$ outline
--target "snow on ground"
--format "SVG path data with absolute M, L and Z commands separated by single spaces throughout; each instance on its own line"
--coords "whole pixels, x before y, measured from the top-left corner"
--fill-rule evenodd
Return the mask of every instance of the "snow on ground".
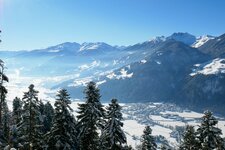
M 178 112 L 167 111 L 163 112 L 160 112 L 160 114 L 168 114 L 177 115 L 181 117 L 188 118 L 188 117 L 191 118 L 198 118 L 202 117 L 202 113 L 198 113 L 193 111 L 188 111 Z
M 113 72 L 110 72 L 106 77 L 110 79 L 115 79 L 119 80 L 120 79 L 131 78 L 133 75 L 133 73 L 127 73 L 128 71 L 123 68 L 122 68 L 119 73 L 121 74 L 117 74 Z M 127 66 L 128 70 L 130 66 Z
M 162 63 L 159 61 L 154 61 L 159 65 Z
M 47 52 L 54 53 L 60 52 L 60 50 L 50 50 Z
M 112 79 L 117 76 L 116 75 L 114 72 L 110 72 L 112 73 L 109 73 L 106 77 L 110 79 Z
M 100 43 L 83 43 L 80 48 L 79 51 L 92 50 L 96 50 L 94 49 L 100 48 L 98 47 L 102 44 Z
M 174 133 L 176 126 L 184 126 L 188 124 L 196 126 L 200 124 L 200 119 L 203 115 L 202 113 L 198 113 L 193 111 L 184 110 L 172 104 L 156 103 L 121 103 L 123 116 L 124 120 L 123 121 L 124 125 L 123 128 L 127 137 L 128 145 L 132 145 L 133 148 L 140 143 L 140 139 L 144 129 L 146 125 L 150 125 L 152 129 L 152 134 L 156 136 L 161 135 L 168 141 L 170 145 L 175 146 L 178 144 L 176 135 Z M 52 78 L 43 78 L 25 77 L 21 77 L 18 71 L 15 71 L 15 74 L 8 74 L 10 81 L 7 85 L 9 92 L 7 96 L 8 103 L 10 110 L 12 107 L 12 100 L 17 96 L 22 98 L 24 92 L 28 91 L 28 86 L 32 83 L 39 92 L 39 98 L 45 101 L 50 101 L 53 106 L 55 97 L 57 90 L 51 90 L 45 87 L 45 83 L 67 80 L 71 76 L 63 76 Z M 83 102 L 79 100 L 74 100 L 71 105 L 74 115 L 77 116 L 78 104 Z M 219 118 L 218 128 L 222 129 L 223 136 L 225 136 L 225 121 L 223 118 Z M 73 82 L 76 84 L 84 84 L 90 80 L 86 79 L 82 81 Z M 122 70 L 123 74 L 127 74 L 126 70 Z M 99 82 L 99 84 L 106 82 L 104 80 Z M 103 105 L 107 106 L 109 103 L 104 103 Z
M 123 78 L 121 79 L 130 78 L 133 76 L 133 73 L 128 74 L 126 70 L 124 68 L 120 70 L 121 75 L 119 75 L 118 74 L 117 79 Z
M 133 146 L 131 147 L 136 147 L 136 145 L 140 144 L 140 141 L 139 140 L 135 140 L 135 136 L 136 137 L 140 138 L 143 133 L 143 131 L 145 127 L 145 126 L 138 123 L 137 121 L 133 120 L 126 120 L 122 123 L 124 123 L 123 129 L 126 135 L 127 139 L 128 146 L 129 145 Z
M 132 104 L 125 104 L 123 107 L 123 117 L 125 118 L 124 125 L 124 129 L 128 134 L 127 133 L 128 137 L 127 139 L 129 145 L 130 143 L 133 147 L 139 143 L 140 143 L 140 138 L 142 134 L 145 125 L 149 125 L 152 129 L 152 134 L 155 135 L 160 135 L 164 136 L 171 146 L 177 146 L 178 144 L 177 138 L 178 140 L 180 136 L 181 135 L 178 135 L 176 130 L 177 126 L 181 127 L 185 127 L 187 125 L 192 125 L 196 127 L 200 124 L 202 115 L 204 114 L 195 112 L 194 111 L 184 110 L 176 106 L 171 104 L 155 103 L 134 103 Z M 219 118 L 217 117 L 219 120 L 218 127 L 222 130 L 223 136 L 224 138 L 225 136 L 225 121 L 223 118 Z
M 98 61 L 94 60 L 92 63 L 88 64 L 84 64 L 78 67 L 80 70 L 81 71 L 82 71 L 94 68 L 100 66 L 101 62 L 102 61 Z
M 200 65 L 197 69 L 194 69 L 194 72 L 193 72 L 189 75 L 194 76 L 198 74 L 208 75 L 212 74 L 225 73 L 225 59 L 221 59 L 217 58 L 204 65 Z
M 144 64 L 148 61 L 144 59 L 140 61 L 143 65 Z
M 102 80 L 104 81 L 100 81 L 96 82 L 97 87 L 98 86 L 106 82 L 106 80 Z
M 171 129 L 163 127 L 164 126 L 155 125 L 150 127 L 152 128 L 152 135 L 161 135 L 165 137 L 172 145 L 176 145 L 177 143 L 174 137 L 173 139 L 170 135 L 172 131 Z
M 87 83 L 91 81 L 92 81 L 92 77 L 85 77 L 87 78 L 82 78 L 76 79 L 73 81 L 74 82 L 68 85 L 70 87 L 85 86 L 86 86 Z

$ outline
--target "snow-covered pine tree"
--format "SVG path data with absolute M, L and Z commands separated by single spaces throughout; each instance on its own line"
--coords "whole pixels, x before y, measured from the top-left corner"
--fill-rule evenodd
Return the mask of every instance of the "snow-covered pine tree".
M 16 97 L 15 98 L 13 101 L 13 105 L 12 118 L 13 121 L 12 121 L 14 125 L 18 124 L 21 120 L 22 106 L 22 102 L 20 98 Z
M 39 108 L 40 115 L 39 113 L 40 123 L 42 126 L 40 129 L 43 135 L 44 134 L 46 133 L 44 129 L 45 129 L 44 122 L 45 115 L 44 114 L 44 104 L 42 100 L 41 99 L 39 105 L 40 103 Z
M 143 134 L 141 138 L 141 146 L 142 150 L 155 150 L 157 149 L 157 145 L 156 145 L 154 137 L 152 135 L 152 128 L 151 130 L 150 126 L 146 126 L 143 132 Z
M 46 132 L 50 131 L 51 128 L 53 124 L 54 110 L 52 106 L 48 101 L 45 105 L 44 103 L 44 107 L 43 114 L 44 115 L 43 122 L 43 127 L 44 127 L 43 129 L 44 133 L 48 133 Z
M 179 145 L 179 150 L 199 150 L 199 141 L 198 141 L 194 127 L 190 125 L 187 125 L 186 128 L 185 133 L 184 131 L 183 139 L 180 146 Z
M 105 127 L 101 136 L 101 140 L 102 144 L 101 145 L 102 149 L 115 150 L 119 150 L 123 149 L 126 144 L 126 137 L 121 127 L 123 126 L 122 120 L 122 118 L 123 120 L 121 111 L 122 107 L 118 104 L 117 99 L 112 99 L 111 102 L 107 108 L 106 112 L 106 116 L 107 122 Z
M 40 118 L 40 102 L 37 97 L 38 91 L 35 90 L 33 85 L 32 83 L 29 87 L 29 91 L 24 93 L 23 100 L 22 120 L 21 121 L 18 125 L 19 139 L 20 144 L 24 147 L 21 148 L 25 150 L 36 149 L 41 149 L 42 141 L 41 131 Z
M 4 85 L 4 82 L 8 82 L 8 78 L 4 73 L 5 65 L 4 67 L 4 63 L 0 58 L 0 126 L 2 126 L 2 110 L 3 104 L 5 100 L 5 95 L 7 94 L 7 90 Z
M 201 150 L 213 150 L 211 149 L 223 150 L 225 149 L 224 145 L 224 141 L 221 136 L 222 134 L 221 129 L 217 128 L 216 126 L 218 122 L 218 120 L 213 116 L 212 112 L 208 111 L 205 111 L 204 114 L 203 118 L 202 116 L 202 120 L 201 124 L 197 130 L 197 135 L 201 146 L 200 147 Z
M 1 147 L 1 143 L 4 142 L 3 135 L 3 125 L 2 120 L 3 122 L 2 116 L 2 112 L 4 111 L 2 111 L 5 100 L 6 94 L 7 94 L 7 90 L 4 85 L 5 82 L 8 82 L 8 78 L 4 73 L 5 65 L 4 67 L 4 63 L 0 58 L 0 145 Z
M 39 111 L 41 115 L 44 115 L 44 104 L 42 100 L 40 100 L 40 104 Z
M 99 136 L 97 131 L 98 129 L 102 131 L 104 124 L 104 120 L 105 114 L 103 106 L 100 101 L 100 95 L 99 90 L 94 82 L 89 82 L 86 87 L 84 91 L 85 95 L 85 103 L 81 104 L 78 104 L 78 114 L 77 118 L 78 118 L 79 137 L 79 141 L 80 149 L 83 150 L 98 150 L 100 142 L 99 141 Z
M 71 113 L 72 110 L 69 104 L 71 104 L 70 98 L 69 95 L 65 89 L 63 89 L 58 92 L 56 100 L 54 106 L 55 106 L 55 110 L 54 113 L 55 113 L 53 122 L 53 126 L 50 131 L 46 135 L 47 146 L 49 150 L 76 150 L 78 146 L 77 145 L 77 141 L 76 122 L 74 117 Z
M 22 115 L 21 117 L 22 113 L 22 102 L 20 98 L 16 97 L 15 98 L 13 101 L 12 119 L 12 124 L 10 128 L 9 141 L 9 146 L 12 147 L 18 147 L 18 139 L 17 124 L 18 126 L 21 121 L 22 117 Z
M 3 144 L 4 146 L 9 145 L 9 141 L 10 125 L 10 119 L 11 117 L 8 107 L 7 103 L 4 99 L 3 105 L 2 112 L 3 110 L 2 117 L 2 123 L 3 127 L 2 130 L 3 134 L 4 144 Z

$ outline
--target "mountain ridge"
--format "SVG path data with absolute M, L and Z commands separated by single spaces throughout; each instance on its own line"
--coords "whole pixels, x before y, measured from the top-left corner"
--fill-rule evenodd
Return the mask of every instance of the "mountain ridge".
M 112 46 L 104 42 L 86 43 L 67 42 L 46 48 L 32 51 L 12 52 L 6 52 L 0 51 L 1 56 L 6 59 L 6 63 L 10 73 L 19 68 L 25 68 L 20 71 L 20 76 L 44 76 L 48 77 L 63 76 L 71 76 L 70 78 L 66 78 L 57 82 L 51 86 L 53 90 L 60 88 L 67 88 L 73 98 L 83 99 L 81 94 L 84 86 L 88 81 L 94 80 L 103 92 L 102 99 L 108 101 L 115 96 L 123 102 L 161 101 L 172 102 L 201 110 L 207 108 L 215 109 L 213 97 L 217 98 L 219 107 L 218 112 L 223 113 L 221 110 L 225 107 L 225 103 L 222 99 L 223 95 L 221 91 L 225 93 L 224 82 L 225 75 L 223 69 L 225 54 L 224 46 L 225 42 L 225 36 L 223 35 L 216 37 L 207 36 L 195 37 L 195 42 L 193 35 L 186 33 L 175 33 L 167 37 L 162 36 L 154 38 L 151 40 L 125 47 L 120 48 L 116 46 Z M 199 47 L 193 46 L 197 42 L 201 43 Z M 198 106 L 206 100 L 206 105 Z M 216 72 L 209 75 L 204 72 Z M 188 106 L 189 99 L 192 105 Z M 221 71 L 213 70 L 215 68 Z M 80 52 L 81 47 L 83 48 Z M 179 102 L 184 101 L 184 103 Z

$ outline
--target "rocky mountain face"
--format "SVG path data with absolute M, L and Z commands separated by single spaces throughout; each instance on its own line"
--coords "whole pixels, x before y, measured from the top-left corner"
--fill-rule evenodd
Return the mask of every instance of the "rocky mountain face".
M 174 96 L 177 92 L 178 89 L 182 87 L 187 75 L 191 72 L 191 67 L 196 63 L 201 63 L 207 60 L 208 57 L 194 48 L 192 48 L 180 42 L 169 40 L 162 44 L 156 51 L 151 54 L 151 56 L 144 59 L 145 61 L 136 62 L 132 64 L 127 67 L 122 68 L 114 72 L 115 75 L 120 75 L 123 70 L 126 70 L 127 77 L 122 78 L 124 79 L 113 78 L 109 78 L 101 79 L 107 81 L 99 86 L 103 93 L 103 99 L 109 99 L 115 96 L 123 101 L 129 102 L 142 101 L 147 101 L 150 99 L 153 101 L 158 101 L 160 100 L 165 101 L 169 101 L 173 100 Z M 132 74 L 132 77 L 127 76 Z

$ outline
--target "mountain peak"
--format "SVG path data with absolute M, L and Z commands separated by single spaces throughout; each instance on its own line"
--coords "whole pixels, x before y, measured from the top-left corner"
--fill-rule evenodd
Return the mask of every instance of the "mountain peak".
M 148 41 L 150 42 L 157 43 L 162 42 L 166 40 L 166 37 L 164 36 L 158 36 L 154 37 L 150 40 Z
M 188 45 L 192 45 L 196 40 L 196 37 L 193 35 L 186 32 L 182 33 L 184 32 L 176 32 L 178 33 L 174 33 L 170 36 L 166 38 L 168 39 L 172 39 L 177 41 L 182 42 Z
M 77 47 L 80 47 L 80 44 L 75 42 L 64 42 L 66 43 L 62 43 L 55 46 L 48 47 L 47 50 L 54 51 L 58 50 L 57 51 L 63 50 L 70 51 L 75 51 L 79 48 Z
M 106 48 L 111 47 L 111 46 L 103 42 L 99 42 L 91 43 L 93 42 L 87 43 L 89 42 L 85 42 L 81 44 L 79 51 L 91 50 L 95 50 L 101 48 Z
M 216 38 L 214 36 L 208 35 L 205 35 L 197 37 L 196 42 L 192 44 L 192 47 L 197 48 L 203 45 L 210 40 Z

